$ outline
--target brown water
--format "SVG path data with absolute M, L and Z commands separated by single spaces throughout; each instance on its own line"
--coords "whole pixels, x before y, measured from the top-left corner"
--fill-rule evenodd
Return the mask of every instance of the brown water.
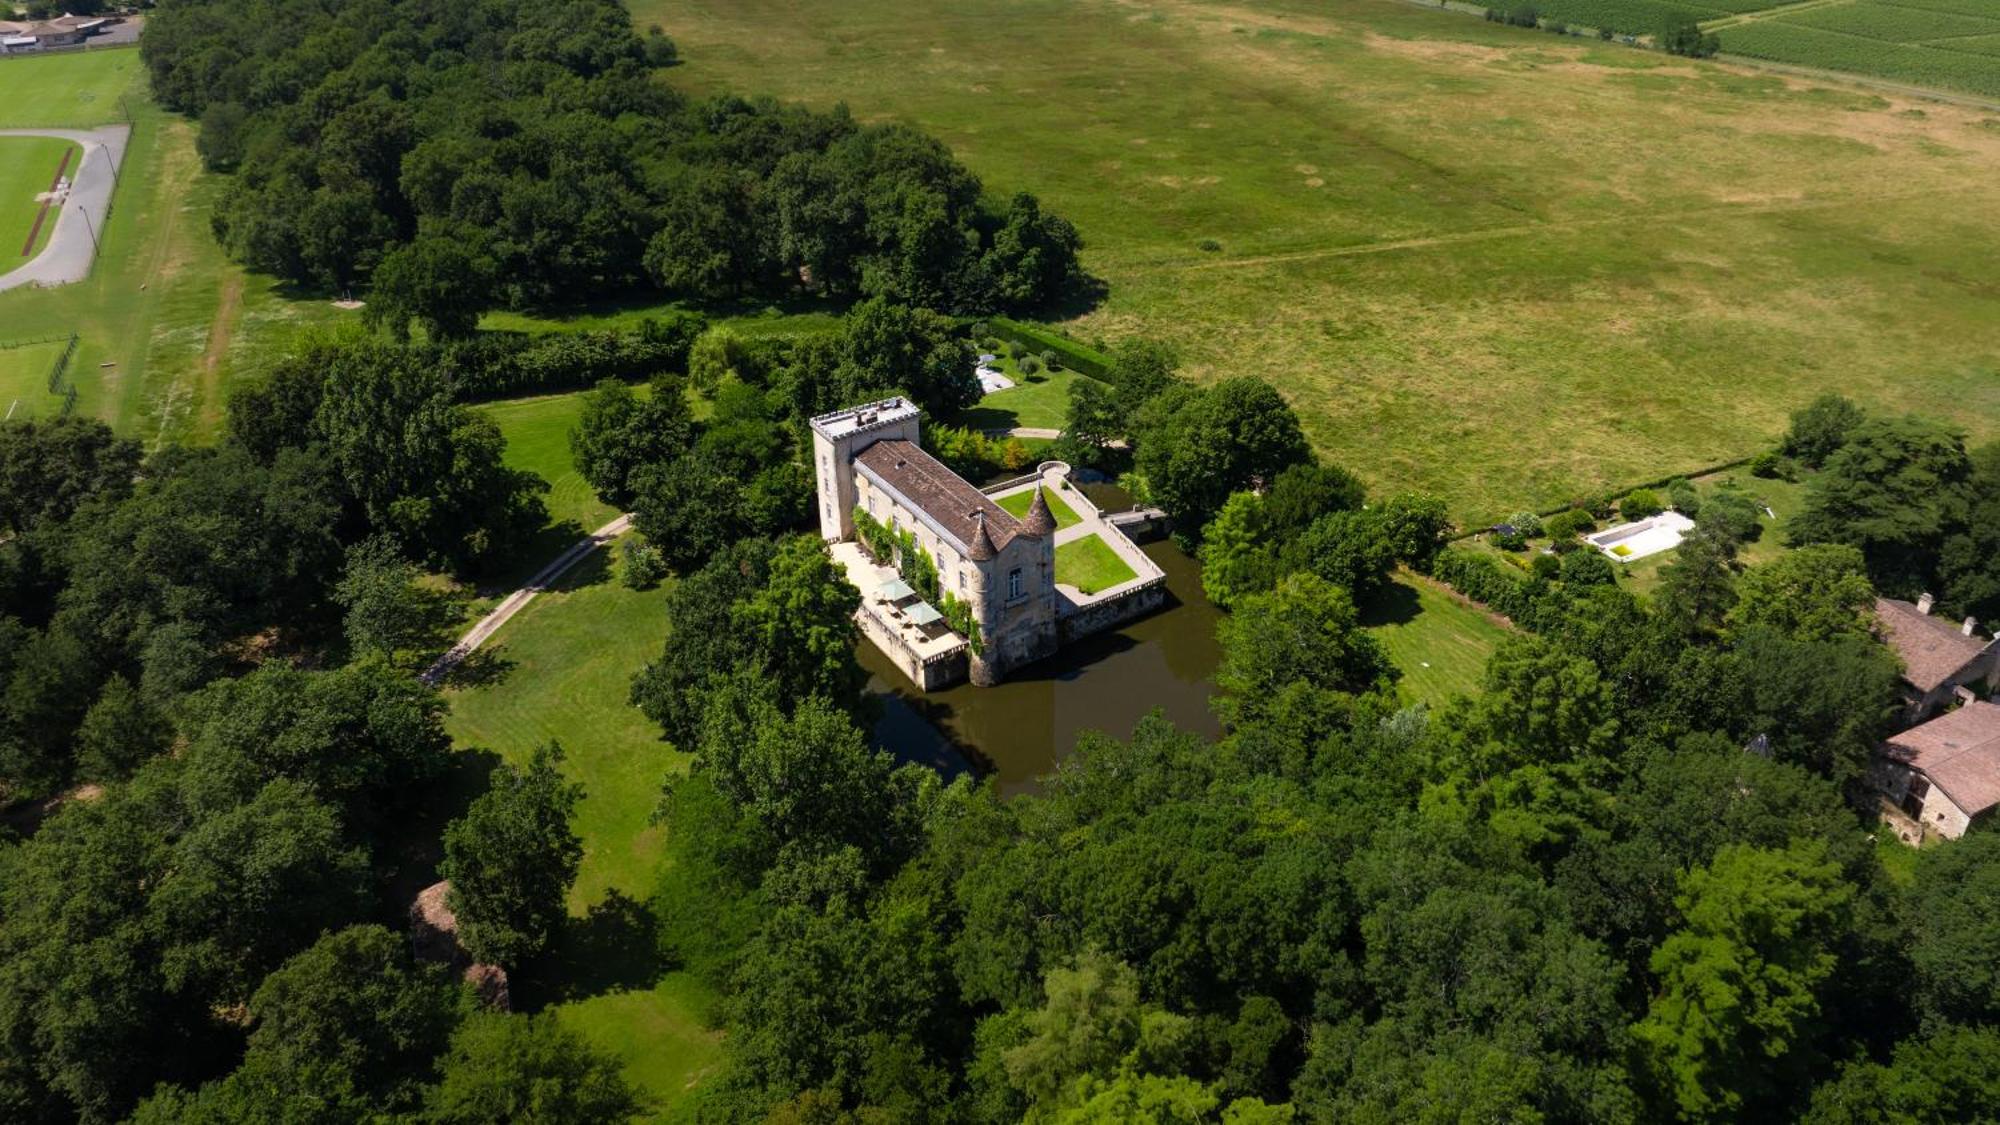
M 875 740 L 903 760 L 931 763 L 950 775 L 973 766 L 996 777 L 1003 793 L 1028 789 L 1071 751 L 1079 733 L 1093 728 L 1124 738 L 1147 712 L 1157 707 L 1181 728 L 1214 736 L 1220 729 L 1209 708 L 1220 651 L 1214 632 L 1219 613 L 1201 593 L 1198 563 L 1166 540 L 1142 548 L 1166 572 L 1169 597 L 1162 610 L 1120 628 L 1065 647 L 1050 659 L 1019 670 L 996 687 L 982 688 L 965 684 L 930 694 L 921 694 L 870 642 L 858 645 L 859 662 L 872 674 L 868 690 L 884 704 Z M 1089 486 L 1089 494 L 1109 511 L 1121 506 L 1113 490 L 1099 500 L 1100 486 Z

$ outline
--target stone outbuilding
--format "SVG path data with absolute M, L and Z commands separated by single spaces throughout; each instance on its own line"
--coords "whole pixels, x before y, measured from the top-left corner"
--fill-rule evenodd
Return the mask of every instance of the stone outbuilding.
M 1879 597 L 1874 606 L 1878 632 L 1903 662 L 1904 722 L 1916 724 L 1938 713 L 1949 702 L 1981 688 L 1989 692 L 2000 684 L 2000 641 L 1980 636 L 1976 620 L 1968 617 L 1960 624 L 1932 616 L 1933 597 L 1925 593 L 1915 603 Z
M 1890 738 L 1882 747 L 1870 777 L 1875 785 L 1915 826 L 1906 835 L 1957 838 L 2000 806 L 2000 705 L 1975 700 Z

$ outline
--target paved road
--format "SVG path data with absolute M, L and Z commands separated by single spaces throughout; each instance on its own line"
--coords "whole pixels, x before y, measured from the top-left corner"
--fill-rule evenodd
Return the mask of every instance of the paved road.
M 83 159 L 76 166 L 69 195 L 61 203 L 52 235 L 40 253 L 24 265 L 0 275 L 0 291 L 32 284 L 48 286 L 80 281 L 89 275 L 96 249 L 91 227 L 100 225 L 108 210 L 115 184 L 114 170 L 122 160 L 131 127 L 126 125 L 112 125 L 89 131 L 50 129 L 0 129 L 0 137 L 21 136 L 58 138 L 77 142 L 83 147 Z
M 489 639 L 538 594 L 545 590 L 598 548 L 616 539 L 630 528 L 632 518 L 629 514 L 620 516 L 572 546 L 531 578 L 527 584 L 513 592 L 462 636 L 453 647 L 421 675 L 423 682 L 434 684 Z

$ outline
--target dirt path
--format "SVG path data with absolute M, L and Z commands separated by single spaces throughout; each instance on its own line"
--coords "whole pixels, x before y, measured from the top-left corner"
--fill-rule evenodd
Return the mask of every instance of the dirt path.
M 628 514 L 618 517 L 574 545 L 532 577 L 527 584 L 510 594 L 460 638 L 458 642 L 421 675 L 423 682 L 434 685 L 496 633 L 540 593 L 547 589 L 598 548 L 616 539 L 630 528 L 632 517 Z
M 245 277 L 241 271 L 232 267 L 223 278 L 217 309 L 197 374 L 197 386 L 194 393 L 198 411 L 203 415 L 203 421 L 220 420 L 224 405 L 221 383 L 223 366 L 236 330 L 241 320 L 244 305 Z M 162 433 L 166 423 L 163 417 Z

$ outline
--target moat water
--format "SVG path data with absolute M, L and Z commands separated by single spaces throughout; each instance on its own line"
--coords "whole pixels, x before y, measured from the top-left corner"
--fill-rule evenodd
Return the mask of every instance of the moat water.
M 932 764 L 949 776 L 971 770 L 994 775 L 1004 794 L 1028 790 L 1072 751 L 1079 733 L 1095 729 L 1123 739 L 1146 713 L 1157 708 L 1181 728 L 1212 736 L 1220 732 L 1209 706 L 1221 652 L 1215 634 L 1219 612 L 1202 593 L 1197 562 L 1166 540 L 1142 548 L 1166 572 L 1169 597 L 1166 606 L 1152 615 L 1066 647 L 1049 659 L 1018 670 L 996 687 L 982 688 L 964 684 L 942 691 L 921 694 L 871 643 L 858 645 L 859 662 L 871 673 L 868 691 L 882 702 L 882 713 L 874 731 L 877 743 L 903 760 Z M 1086 493 L 1108 511 L 1130 505 L 1116 488 L 1089 484 Z

